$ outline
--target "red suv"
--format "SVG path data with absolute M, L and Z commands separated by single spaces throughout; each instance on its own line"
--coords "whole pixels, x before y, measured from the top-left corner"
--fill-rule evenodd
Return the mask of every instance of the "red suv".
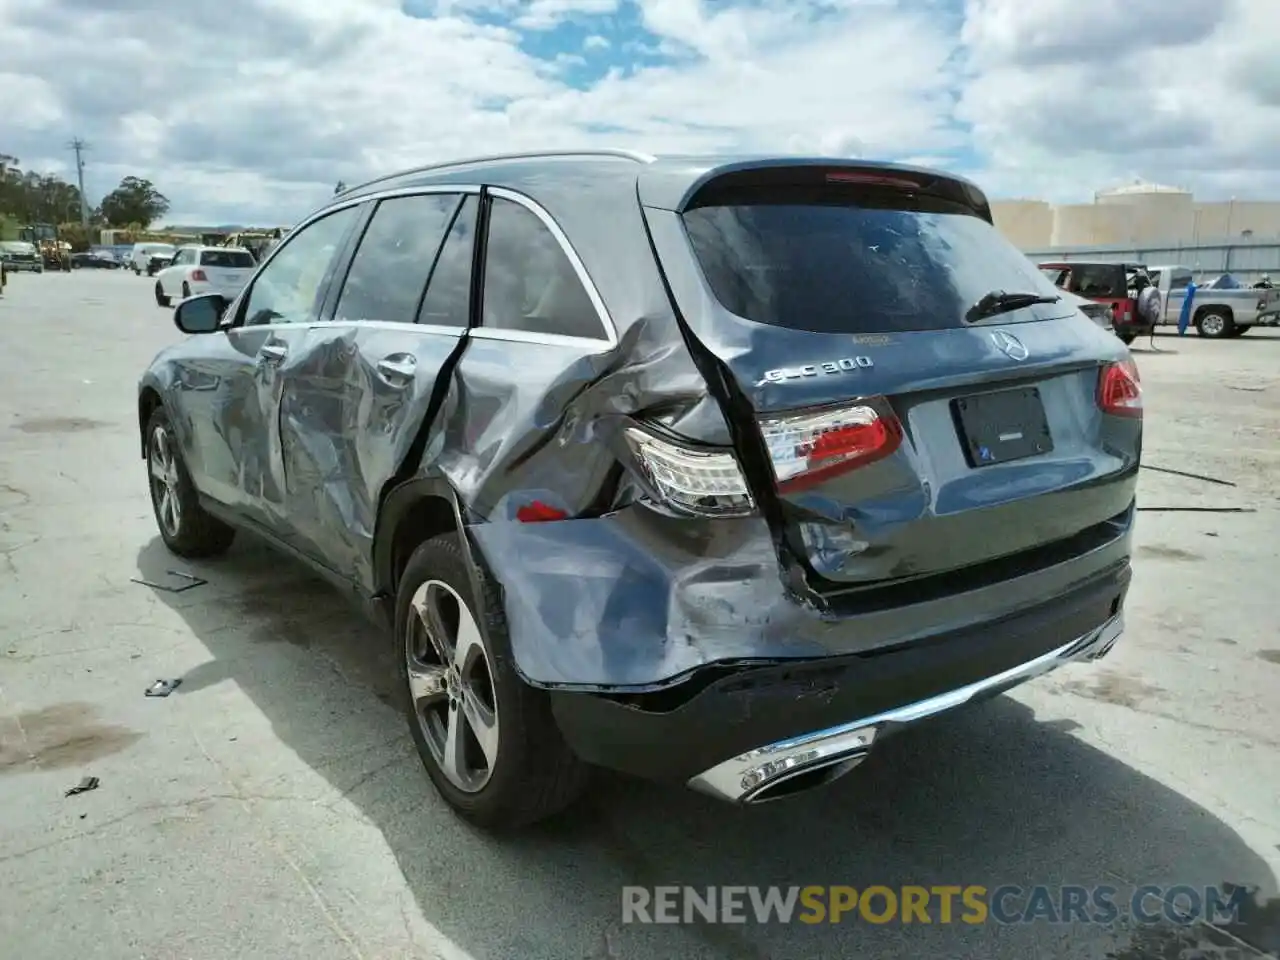
M 1150 335 L 1153 325 L 1139 317 L 1136 299 L 1130 294 L 1129 279 L 1134 272 L 1145 267 L 1139 264 L 1118 262 L 1064 261 L 1060 262 L 1043 262 L 1038 265 L 1043 274 L 1057 287 L 1107 306 L 1113 313 L 1113 328 L 1123 342 L 1129 344 L 1142 335 Z

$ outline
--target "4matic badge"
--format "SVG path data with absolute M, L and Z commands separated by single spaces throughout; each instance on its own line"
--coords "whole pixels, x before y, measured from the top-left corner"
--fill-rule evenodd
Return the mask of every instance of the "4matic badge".
M 768 382 L 777 382 L 853 372 L 873 367 L 875 362 L 868 356 L 844 357 L 837 360 L 793 367 L 768 370 L 764 374 L 764 380 Z

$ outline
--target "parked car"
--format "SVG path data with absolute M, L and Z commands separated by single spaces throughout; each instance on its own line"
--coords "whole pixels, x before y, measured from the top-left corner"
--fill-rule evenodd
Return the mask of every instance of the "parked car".
M 245 285 L 256 266 L 256 262 L 248 249 L 191 245 L 178 248 L 172 261 L 156 273 L 155 297 L 157 304 L 165 307 L 170 306 L 173 299 L 208 293 L 219 293 L 229 299 L 234 298 Z
M 24 241 L 6 241 L 0 243 L 0 255 L 3 259 L 8 272 L 23 272 L 44 273 L 43 259 L 40 252 L 34 244 Z
M 1112 311 L 1114 332 L 1126 345 L 1143 335 L 1150 335 L 1154 326 L 1139 317 L 1136 298 L 1130 282 L 1137 270 L 1146 268 L 1141 264 L 1121 262 L 1079 261 L 1045 261 L 1038 266 L 1046 278 L 1058 288 L 1096 302 Z
M 171 244 L 165 243 L 143 242 L 134 244 L 129 262 L 136 275 L 141 275 L 148 272 L 153 259 L 159 257 L 172 257 L 176 248 Z
M 1213 286 L 1197 286 L 1192 302 L 1191 323 L 1199 336 L 1210 338 L 1232 338 L 1241 336 L 1258 323 L 1273 324 L 1264 315 L 1268 299 L 1257 290 L 1248 288 L 1237 282 L 1215 282 Z M 1176 325 L 1179 321 L 1187 289 L 1193 277 L 1193 270 L 1183 265 L 1157 265 L 1149 268 L 1149 274 L 1160 291 L 1163 309 L 1159 325 Z
M 730 802 L 757 803 L 820 785 L 852 769 L 886 736 L 912 722 L 997 693 L 1065 662 L 1104 656 L 1122 632 L 1142 435 L 1142 393 L 1130 353 L 1117 339 L 1089 324 L 993 226 L 987 197 L 972 183 L 940 172 L 857 161 L 788 158 L 663 160 L 616 150 L 475 160 L 412 170 L 346 191 L 290 232 L 236 297 L 197 295 L 176 305 L 174 323 L 191 337 L 159 353 L 138 384 L 140 440 L 161 539 L 180 557 L 221 554 L 240 528 L 256 532 L 360 599 L 394 638 L 410 731 L 434 787 L 466 819 L 491 827 L 524 824 L 561 810 L 581 791 L 593 764 L 689 786 Z
M 92 250 L 84 252 L 71 254 L 71 266 L 75 268 L 98 269 L 120 269 L 122 265 L 108 250 Z

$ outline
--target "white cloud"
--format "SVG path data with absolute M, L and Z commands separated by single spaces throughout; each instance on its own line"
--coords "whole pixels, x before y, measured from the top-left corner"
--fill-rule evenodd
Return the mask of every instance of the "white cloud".
M 619 0 L 529 0 L 521 9 L 514 21 L 515 26 L 526 29 L 546 29 L 571 18 L 582 15 L 588 16 L 614 14 L 619 6 Z
M 1138 177 L 1188 186 L 1204 194 L 1276 195 L 1280 190 L 1280 65 L 1276 61 L 1273 38 L 1280 33 L 1280 4 L 1269 0 L 1001 0 L 968 0 L 962 38 L 970 72 L 958 115 L 972 124 L 974 140 L 987 158 L 986 178 L 1007 192 L 1080 200 L 1088 189 Z
M 1204 193 L 1280 192 L 1280 65 L 1263 40 L 1276 32 L 1280 6 L 1269 0 L 993 0 L 923 0 L 750 0 L 544 0 L 230 0 L 175 9 L 170 0 L 0 0 L 5 75 L 0 76 L 0 150 L 28 163 L 70 169 L 64 145 L 73 134 L 90 140 L 89 189 L 101 195 L 126 173 L 149 177 L 172 199 L 174 220 L 291 221 L 328 196 L 334 184 L 444 157 L 547 146 L 613 144 L 662 151 L 757 149 L 925 158 L 964 167 L 995 195 L 1030 193 L 1084 199 L 1097 187 L 1138 176 L 1184 184 Z M 566 20 L 582 24 L 561 49 L 552 49 Z

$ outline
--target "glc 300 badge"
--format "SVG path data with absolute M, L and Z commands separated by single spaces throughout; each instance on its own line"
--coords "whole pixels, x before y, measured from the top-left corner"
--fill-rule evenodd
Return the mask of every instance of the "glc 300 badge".
M 875 366 L 870 356 L 845 357 L 838 360 L 786 368 L 780 368 L 766 371 L 763 378 L 767 382 L 777 382 L 853 372 Z

